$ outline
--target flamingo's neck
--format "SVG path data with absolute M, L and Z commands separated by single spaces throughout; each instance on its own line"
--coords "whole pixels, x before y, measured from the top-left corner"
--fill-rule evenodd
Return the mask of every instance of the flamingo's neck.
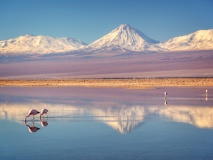
M 40 121 L 41 119 L 42 114 L 43 116 L 43 112 L 40 116 Z
M 25 117 L 25 122 L 26 120 L 26 119 L 31 115 L 29 115 Z

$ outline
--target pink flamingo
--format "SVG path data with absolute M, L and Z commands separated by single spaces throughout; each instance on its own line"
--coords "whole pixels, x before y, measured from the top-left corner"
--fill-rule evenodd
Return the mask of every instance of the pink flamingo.
M 47 114 L 48 110 L 46 109 L 42 109 L 41 112 L 40 116 L 40 120 L 41 120 L 41 116 L 45 114 L 47 115 Z M 47 117 L 48 117 L 49 116 L 47 116 Z
M 34 115 L 35 115 L 39 113 L 41 113 L 34 109 L 31 109 L 28 114 L 25 118 L 25 122 L 28 116 L 29 117 L 31 114 L 33 117 L 33 121 L 34 119 Z
M 164 92 L 165 97 L 164 98 L 165 100 L 168 94 L 167 92 Z

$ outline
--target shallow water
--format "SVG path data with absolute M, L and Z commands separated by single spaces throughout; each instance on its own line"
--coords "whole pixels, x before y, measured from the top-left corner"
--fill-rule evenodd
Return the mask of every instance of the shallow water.
M 213 159 L 213 88 L 208 88 L 208 93 L 205 92 L 206 88 L 161 88 L 142 90 L 114 89 L 106 88 L 65 88 L 1 87 L 0 93 L 0 159 L 5 160 L 9 159 L 13 160 L 32 159 L 76 159 L 80 160 L 89 159 L 93 160 L 98 159 L 137 159 L 178 159 Z M 24 124 L 24 119 L 29 110 L 34 108 L 39 111 L 43 108 L 49 109 L 48 117 L 44 116 L 40 121 L 39 115 L 36 115 L 34 121 L 30 116 Z M 164 91 L 168 91 L 168 96 L 164 98 Z

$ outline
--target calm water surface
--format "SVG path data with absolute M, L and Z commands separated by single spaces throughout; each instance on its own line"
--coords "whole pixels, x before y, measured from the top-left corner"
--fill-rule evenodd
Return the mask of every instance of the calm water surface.
M 208 93 L 205 92 L 206 88 L 161 88 L 142 90 L 114 89 L 104 88 L 46 88 L 2 87 L 0 90 L 0 160 L 44 159 L 59 160 L 69 159 L 88 160 L 104 159 L 115 160 L 119 159 L 128 160 L 154 159 L 161 160 L 167 159 L 180 160 L 187 160 L 191 159 L 196 160 L 209 160 L 213 159 L 213 88 L 208 88 Z M 24 124 L 24 119 L 31 108 L 40 111 L 43 107 L 48 109 L 48 119 L 45 115 L 40 121 L 39 115 L 36 115 L 34 121 L 30 116 Z M 168 95 L 166 99 L 164 97 L 164 91 L 168 91 Z

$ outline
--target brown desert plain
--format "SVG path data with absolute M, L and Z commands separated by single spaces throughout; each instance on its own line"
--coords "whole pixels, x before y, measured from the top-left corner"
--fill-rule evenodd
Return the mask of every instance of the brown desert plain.
M 148 53 L 128 55 L 112 55 L 102 54 L 94 56 L 82 55 L 78 56 L 72 55 L 61 55 L 46 57 L 32 57 L 23 61 L 19 60 L 3 61 L 0 65 L 0 86 L 74 86 L 97 87 L 113 87 L 136 88 L 143 88 L 161 86 L 213 86 L 213 51 L 195 51 L 193 52 L 182 52 L 160 53 Z

